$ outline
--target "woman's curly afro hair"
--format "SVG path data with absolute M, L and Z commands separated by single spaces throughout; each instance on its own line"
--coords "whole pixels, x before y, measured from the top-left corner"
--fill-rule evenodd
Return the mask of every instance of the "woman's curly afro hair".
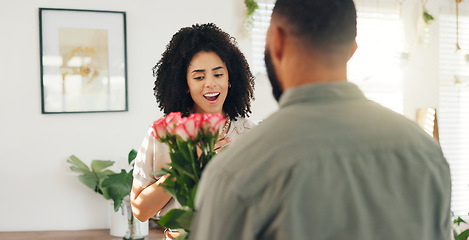
M 156 77 L 154 90 L 154 94 L 159 107 L 165 115 L 171 112 L 182 112 L 185 116 L 193 106 L 194 102 L 188 92 L 187 75 L 187 70 L 191 60 L 198 53 L 202 51 L 216 53 L 221 59 L 227 67 L 230 85 L 226 99 L 223 106 L 223 110 L 232 119 L 239 117 L 248 117 L 251 112 L 250 105 L 253 97 L 254 85 L 254 78 L 251 72 L 248 64 L 244 56 L 238 48 L 236 40 L 228 34 L 212 23 L 206 24 L 196 24 L 191 27 L 186 27 L 179 30 L 172 38 L 158 63 L 153 68 L 153 76 Z

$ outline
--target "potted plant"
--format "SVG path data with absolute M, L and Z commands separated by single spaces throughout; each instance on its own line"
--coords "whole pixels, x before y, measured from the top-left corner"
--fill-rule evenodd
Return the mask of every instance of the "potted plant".
M 105 199 L 113 201 L 113 208 L 115 212 L 121 211 L 121 215 L 125 217 L 127 222 L 126 231 L 122 239 L 143 239 L 143 233 L 140 229 L 140 222 L 134 218 L 131 209 L 129 196 L 131 191 L 133 176 L 133 170 L 134 160 L 137 154 L 137 153 L 133 148 L 128 155 L 128 163 L 130 168 L 129 172 L 122 168 L 119 174 L 109 169 L 116 162 L 108 160 L 92 160 L 90 167 L 89 167 L 75 155 L 71 155 L 67 160 L 72 171 L 80 173 L 78 177 L 79 181 L 97 193 L 103 196 Z M 114 233 L 119 231 L 113 231 L 113 226 L 111 226 L 111 235 L 121 235 Z

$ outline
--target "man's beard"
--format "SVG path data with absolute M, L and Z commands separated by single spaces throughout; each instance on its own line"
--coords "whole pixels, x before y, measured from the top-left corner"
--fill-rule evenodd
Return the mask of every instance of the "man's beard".
M 274 67 L 272 63 L 270 52 L 267 48 L 265 51 L 265 59 L 264 57 L 268 77 L 272 86 L 272 91 L 273 95 L 277 102 L 279 101 L 281 94 L 282 96 L 283 91 L 281 88 L 280 84 L 276 75 Z

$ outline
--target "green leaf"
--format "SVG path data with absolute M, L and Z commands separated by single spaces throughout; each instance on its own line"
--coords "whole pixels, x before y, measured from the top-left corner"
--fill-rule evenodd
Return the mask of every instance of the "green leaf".
M 131 189 L 132 185 L 133 177 L 131 173 L 127 173 L 123 168 L 120 173 L 108 175 L 108 177 L 102 182 L 101 186 L 104 192 L 113 200 L 114 204 L 114 210 L 117 212 L 121 204 L 124 197 L 130 194 Z
M 133 149 L 129 152 L 128 157 L 128 164 L 130 165 L 134 159 L 135 159 L 137 155 L 137 151 L 136 151 Z
M 182 173 L 186 175 L 195 181 L 196 180 L 194 174 L 193 175 L 190 171 L 189 173 L 190 170 L 187 170 L 182 166 L 174 162 L 173 161 L 170 165 L 176 170 L 180 173 Z
M 259 8 L 259 7 L 256 1 L 254 0 L 245 0 L 245 4 L 247 8 L 247 15 L 248 17 L 252 15 L 255 11 L 255 10 Z
M 71 155 L 67 160 L 67 162 L 73 165 L 78 169 L 87 170 L 89 172 L 90 170 L 86 164 L 85 164 L 79 159 L 74 155 Z M 74 171 L 76 170 L 71 169 Z M 81 172 L 80 170 L 79 172 Z
M 107 188 L 101 188 L 101 193 L 106 200 L 110 200 L 111 198 L 110 194 L 109 193 Z
M 164 190 L 173 197 L 177 199 L 178 201 L 181 200 L 177 198 L 177 190 L 174 186 L 174 184 L 166 183 L 166 180 L 165 183 L 161 184 Z
M 79 176 L 78 177 L 79 181 L 93 190 L 93 191 L 98 192 L 97 188 L 99 181 L 97 177 L 94 173 L 90 172 L 86 172 Z
M 190 209 L 184 208 L 181 208 L 177 209 L 173 209 L 163 216 L 162 216 L 158 222 L 161 226 L 163 226 L 167 228 L 171 228 L 175 229 L 178 228 L 182 228 L 186 230 L 190 230 L 191 228 L 192 219 L 194 215 L 194 211 Z
M 184 156 L 181 151 L 176 151 L 178 152 L 170 153 L 171 161 L 171 163 L 175 163 L 181 166 L 183 166 L 185 165 L 183 164 L 187 162 L 185 157 Z
M 188 206 L 192 208 L 196 207 L 195 206 L 195 203 L 194 203 L 197 190 L 198 186 L 198 184 L 194 184 L 196 185 L 191 189 L 190 196 L 188 203 Z
M 430 21 L 434 20 L 434 17 L 425 10 L 424 9 L 423 16 L 424 21 L 427 25 Z
M 151 172 L 152 175 L 164 175 L 170 172 L 169 169 L 164 168 L 156 171 Z
M 114 174 L 115 174 L 115 172 L 111 170 L 105 170 L 100 173 L 102 173 L 107 176 L 107 175 Z
M 91 164 L 92 171 L 96 173 L 101 171 L 106 168 L 111 166 L 115 163 L 114 161 L 106 160 L 93 160 Z
M 188 230 L 190 231 L 191 229 L 192 224 L 192 220 L 194 216 L 195 212 L 189 209 L 180 216 L 180 217 L 176 219 L 178 223 L 182 226 L 183 229 Z
M 70 166 L 70 169 L 75 172 L 84 173 L 91 173 L 89 172 L 91 171 L 87 170 L 74 166 Z
M 460 233 L 456 239 L 457 240 L 467 240 L 469 236 L 469 229 L 466 229 L 466 230 Z
M 456 224 L 459 226 L 461 222 L 462 224 L 462 222 L 467 223 L 460 217 L 459 217 L 452 222 Z
M 175 229 L 177 228 L 181 228 L 181 227 L 177 221 L 175 220 L 184 213 L 184 210 L 180 209 L 172 209 L 167 213 L 163 216 L 159 218 L 161 219 L 157 223 L 166 228 L 171 228 Z
M 106 171 L 95 173 L 96 177 L 97 175 L 98 183 L 98 188 L 99 192 L 103 195 L 104 198 L 108 200 L 112 198 L 111 197 L 109 194 L 108 189 L 103 188 L 102 185 L 102 184 L 104 181 L 109 175 L 116 174 L 116 173 L 110 170 L 104 170 Z
M 97 173 L 93 173 L 97 176 L 97 180 L 98 178 L 100 182 L 101 182 L 109 176 L 110 175 L 115 174 L 117 174 L 113 172 L 109 174 L 108 174 L 104 172 L 95 172 Z

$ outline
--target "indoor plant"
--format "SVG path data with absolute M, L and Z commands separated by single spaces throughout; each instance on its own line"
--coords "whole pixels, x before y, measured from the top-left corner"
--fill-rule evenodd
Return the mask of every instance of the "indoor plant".
M 116 162 L 108 160 L 92 160 L 90 167 L 89 167 L 77 157 L 75 155 L 71 155 L 67 160 L 72 171 L 80 173 L 78 177 L 79 181 L 90 188 L 97 193 L 101 194 L 104 198 L 113 201 L 113 208 L 116 213 L 121 208 L 123 214 L 127 214 L 128 222 L 127 231 L 125 234 L 124 239 L 144 239 L 139 232 L 135 231 L 134 221 L 136 221 L 133 216 L 131 211 L 129 199 L 133 178 L 133 161 L 138 153 L 133 148 L 128 155 L 128 163 L 130 168 L 129 172 L 122 168 L 119 174 L 109 169 Z

